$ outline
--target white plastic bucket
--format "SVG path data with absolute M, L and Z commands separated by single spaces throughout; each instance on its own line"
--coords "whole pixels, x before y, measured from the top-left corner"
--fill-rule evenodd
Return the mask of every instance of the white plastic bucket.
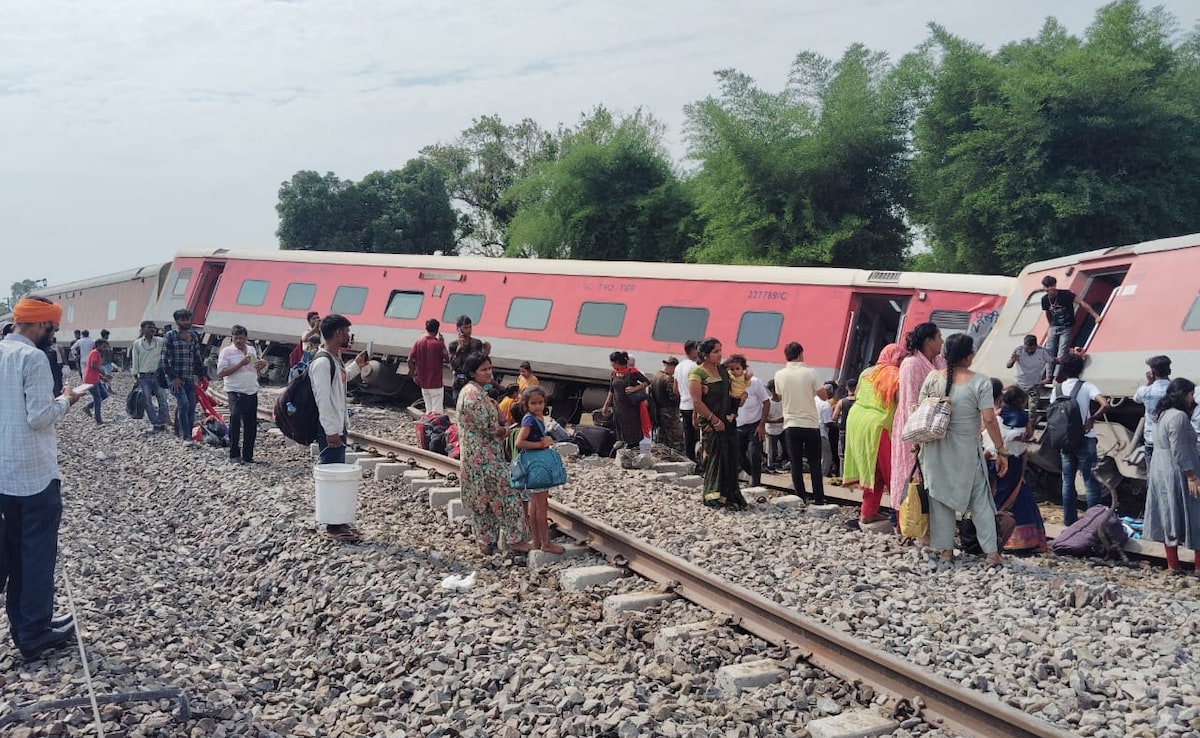
M 357 464 L 325 464 L 313 466 L 313 477 L 315 481 L 315 497 L 316 519 L 318 523 L 327 525 L 350 524 L 355 522 L 358 504 L 358 494 L 363 468 Z

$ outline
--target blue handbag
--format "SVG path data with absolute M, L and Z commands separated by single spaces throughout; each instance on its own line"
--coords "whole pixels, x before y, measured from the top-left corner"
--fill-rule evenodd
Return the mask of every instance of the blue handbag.
M 567 480 L 566 471 L 558 452 L 553 449 L 522 450 L 510 465 L 510 485 L 515 489 L 541 490 L 565 484 Z

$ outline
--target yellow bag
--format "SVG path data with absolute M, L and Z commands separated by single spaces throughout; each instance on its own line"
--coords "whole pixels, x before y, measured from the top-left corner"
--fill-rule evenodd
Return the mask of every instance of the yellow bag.
M 928 534 L 929 528 L 929 502 L 928 493 L 923 482 L 923 476 L 920 472 L 920 465 L 918 460 L 910 476 L 907 492 L 901 504 L 898 517 L 901 535 L 910 538 L 920 538 Z

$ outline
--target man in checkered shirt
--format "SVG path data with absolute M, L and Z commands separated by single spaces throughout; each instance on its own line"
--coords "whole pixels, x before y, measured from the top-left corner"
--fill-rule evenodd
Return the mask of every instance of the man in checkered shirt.
M 191 326 L 193 314 L 189 309 L 179 309 L 172 314 L 177 327 L 168 332 L 165 337 L 162 358 L 164 369 L 171 384 L 171 390 L 177 402 L 176 429 L 180 439 L 191 442 L 196 419 L 196 385 L 200 380 L 204 368 L 199 346 L 200 338 Z
M 25 298 L 14 307 L 15 331 L 0 343 L 0 470 L 0 512 L 4 516 L 0 531 L 0 590 L 7 586 L 6 606 L 11 636 L 23 655 L 30 661 L 67 642 L 75 632 L 73 618 L 53 618 L 54 578 L 62 505 L 57 454 L 56 425 L 80 396 L 68 388 L 55 399 L 51 370 L 42 346 L 48 346 L 61 321 L 62 307 L 40 298 Z

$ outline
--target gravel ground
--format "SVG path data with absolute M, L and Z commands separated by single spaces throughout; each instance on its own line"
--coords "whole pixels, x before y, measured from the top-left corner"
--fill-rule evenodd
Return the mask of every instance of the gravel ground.
M 118 375 L 106 425 L 98 427 L 77 406 L 59 428 L 65 510 L 58 565 L 69 575 L 96 691 L 100 694 L 173 687 L 183 689 L 192 701 L 193 719 L 179 722 L 167 702 L 101 706 L 105 734 L 135 736 L 619 736 L 659 735 L 688 737 L 806 736 L 805 723 L 818 716 L 883 702 L 881 696 L 853 688 L 724 625 L 701 643 L 656 652 L 652 643 L 659 627 L 708 619 L 711 615 L 679 600 L 612 624 L 601 621 L 601 597 L 648 587 L 631 576 L 580 594 L 557 589 L 557 565 L 532 571 L 501 556 L 481 557 L 465 533 L 393 481 L 363 483 L 360 520 L 367 542 L 346 546 L 324 540 L 313 518 L 308 452 L 277 435 L 262 434 L 254 467 L 227 465 L 223 450 L 189 446 L 123 416 L 121 405 L 129 380 Z M 6 638 L 0 648 L 0 716 L 32 703 L 87 695 L 81 660 L 73 647 L 26 665 Z M 714 686 L 717 666 L 767 657 L 781 658 L 789 676 L 779 683 L 733 696 Z M 89 708 L 40 715 L 6 732 L 9 736 L 96 735 Z M 603 499 L 599 483 L 645 509 L 651 498 L 629 493 L 625 478 L 574 468 L 578 479 L 569 494 Z M 357 419 L 359 429 L 382 434 L 412 425 L 367 408 Z M 477 571 L 474 589 L 450 594 L 439 585 L 447 575 Z M 942 735 L 908 723 L 894 735 Z M 690 505 L 682 519 L 720 521 Z M 613 521 L 632 529 L 640 526 L 624 514 Z M 67 606 L 60 586 L 59 610 Z
M 710 510 L 699 504 L 697 492 L 653 480 L 653 472 L 577 467 L 558 499 L 735 581 L 839 629 L 1083 736 L 1200 736 L 1200 689 L 1195 675 L 1200 664 L 1200 581 L 1193 577 L 1173 577 L 1145 564 L 1127 568 L 1054 557 L 1011 558 L 1001 570 L 986 570 L 980 557 L 962 556 L 954 566 L 935 563 L 931 554 L 891 536 L 847 530 L 844 515 L 822 521 L 797 508 L 763 504 L 741 514 Z

